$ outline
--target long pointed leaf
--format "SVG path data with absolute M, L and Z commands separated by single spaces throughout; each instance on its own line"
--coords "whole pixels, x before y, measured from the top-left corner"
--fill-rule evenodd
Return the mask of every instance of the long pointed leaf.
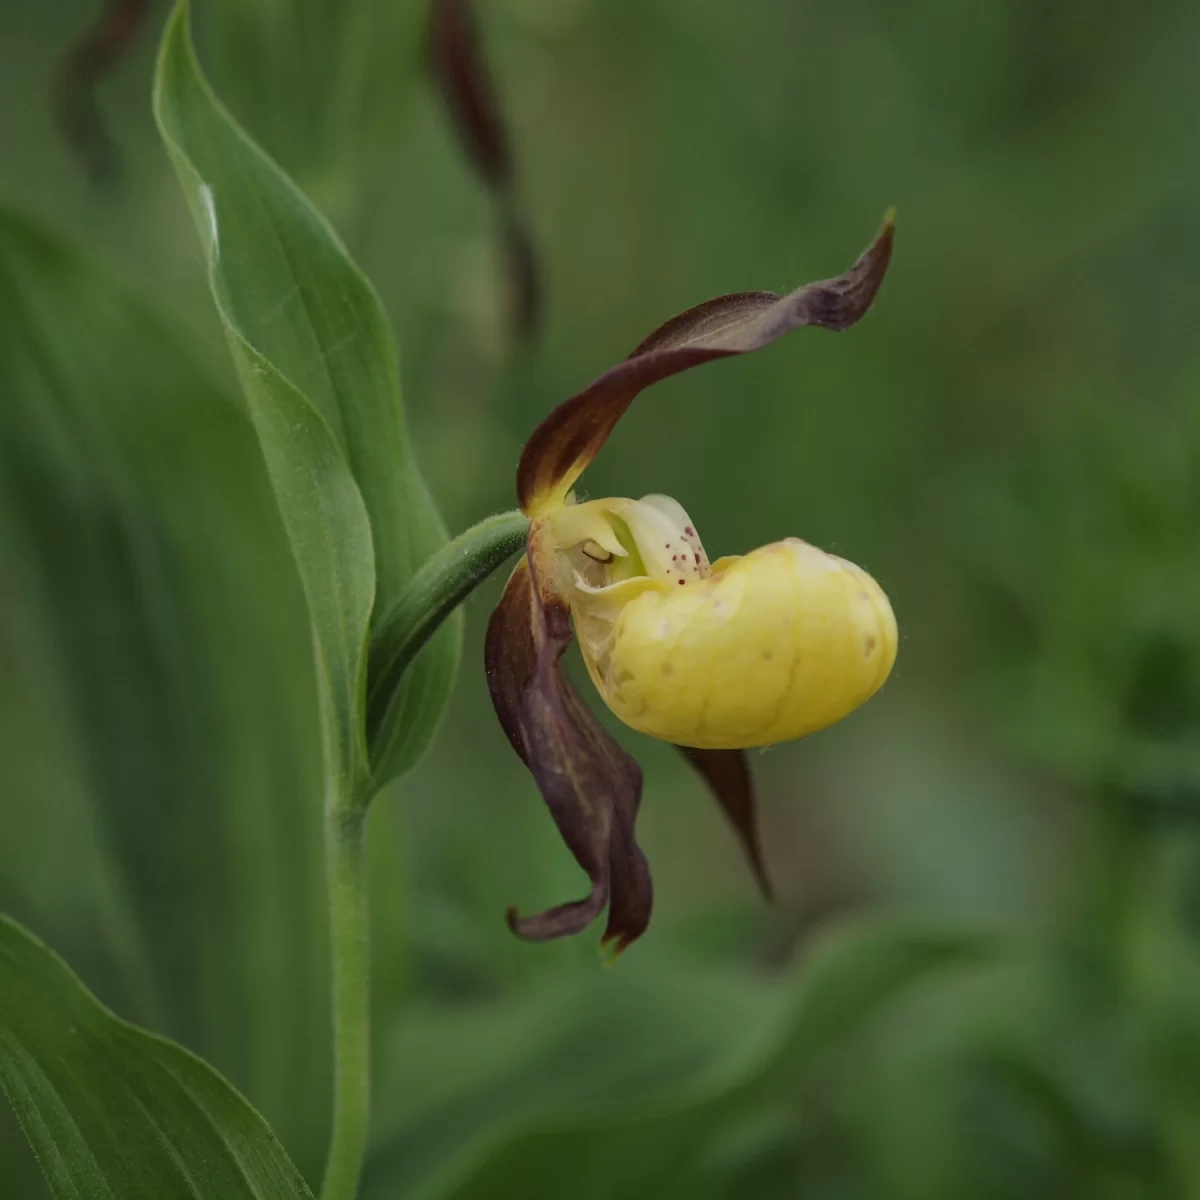
M 156 80 L 154 111 L 207 252 L 213 294 L 236 361 L 309 603 L 336 766 L 345 783 L 361 783 L 368 770 L 363 718 L 366 637 L 372 613 L 383 615 L 424 560 L 445 541 L 445 533 L 412 456 L 405 425 L 392 335 L 378 297 L 323 217 L 221 106 L 201 74 L 188 36 L 186 7 L 179 6 L 165 31 Z M 376 757 L 382 777 L 404 770 L 426 745 L 444 707 L 457 664 L 459 628 L 453 621 L 433 639 L 403 683 L 415 702 L 395 705 L 396 724 Z
M 209 1066 L 180 1047 L 119 1020 L 97 1003 L 57 956 L 12 921 L 0 917 L 0 1082 L 37 1154 L 56 1196 L 76 1200 L 122 1200 L 129 1196 L 159 1200 L 305 1200 L 312 1195 L 264 1120 Z

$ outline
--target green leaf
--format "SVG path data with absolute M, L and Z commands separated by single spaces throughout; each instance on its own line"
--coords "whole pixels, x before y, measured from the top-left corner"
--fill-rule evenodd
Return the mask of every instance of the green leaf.
M 320 186 L 322 196 L 352 211 L 368 201 L 372 168 L 377 172 L 379 155 L 393 152 L 404 127 L 412 118 L 413 101 L 421 94 L 420 41 L 427 17 L 422 4 L 397 4 L 389 0 L 322 0 L 282 3 L 277 0 L 206 0 L 197 16 L 203 18 L 202 42 L 213 47 L 214 80 L 236 112 L 292 175 Z
M 100 1005 L 56 955 L 13 922 L 0 917 L 0 1080 L 57 1196 L 72 1200 L 153 1197 L 157 1200 L 285 1200 L 312 1196 L 264 1120 L 209 1066 L 180 1047 L 119 1020 Z
M 801 1086 L 823 1055 L 845 1044 L 911 987 L 987 961 L 993 943 L 983 936 L 872 921 L 823 938 L 794 972 L 772 981 L 623 962 L 619 968 L 489 1013 L 467 1010 L 410 1015 L 389 1045 L 378 1107 L 381 1117 L 365 1195 L 371 1200 L 397 1195 L 462 1199 L 514 1194 L 529 1200 L 556 1200 L 568 1178 L 573 1198 L 653 1195 L 723 1131 Z
M 29 218 L 0 206 L 0 661 L 0 792 L 4 817 L 0 848 L 0 905 L 62 951 L 91 989 L 118 1012 L 199 1052 L 248 1096 L 293 1150 L 302 1171 L 319 1170 L 328 1118 L 328 975 L 322 875 L 318 717 L 305 604 L 251 426 L 159 312 L 85 256 Z M 31 1196 L 13 1177 L 2 1145 L 5 1194 Z
M 409 768 L 429 743 L 444 710 L 457 666 L 461 633 L 459 620 L 447 621 L 408 672 L 393 711 L 398 731 L 385 762 L 370 763 L 365 738 L 366 642 L 371 616 L 387 612 L 422 562 L 445 542 L 445 531 L 413 458 L 405 424 L 392 336 L 380 300 L 324 218 L 222 108 L 200 72 L 188 35 L 186 6 L 179 6 L 166 28 L 158 65 L 154 99 L 157 121 L 206 248 L 213 294 L 236 362 L 309 603 L 333 767 L 340 789 L 362 789 L 373 766 L 376 785 Z

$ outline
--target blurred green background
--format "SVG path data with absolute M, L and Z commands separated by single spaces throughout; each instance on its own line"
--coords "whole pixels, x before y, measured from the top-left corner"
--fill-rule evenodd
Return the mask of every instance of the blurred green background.
M 378 1106 L 365 1197 L 1126 1198 L 1200 1196 L 1200 343 L 1197 339 L 1200 12 L 1193 2 L 849 0 L 492 0 L 481 15 L 543 270 L 546 327 L 532 347 L 509 341 L 495 219 L 418 64 L 425 6 L 415 0 L 195 0 L 194 17 L 205 67 L 237 116 L 323 208 L 382 293 L 399 336 L 408 413 L 424 471 L 453 531 L 513 502 L 515 459 L 533 424 L 673 313 L 723 291 L 789 288 L 845 269 L 895 204 L 898 249 L 875 311 L 848 335 L 800 334 L 762 354 L 680 376 L 640 399 L 586 478 L 591 495 L 670 493 L 689 509 L 713 558 L 795 534 L 867 566 L 890 593 L 903 634 L 894 678 L 864 710 L 819 738 L 753 756 L 778 908 L 764 909 L 718 812 L 670 749 L 622 734 L 647 771 L 641 837 L 657 882 L 654 926 L 614 971 L 601 971 L 593 937 L 530 947 L 506 932 L 505 905 L 531 910 L 579 893 L 583 881 L 490 712 L 481 666 L 481 635 L 499 580 L 470 600 L 465 663 L 446 728 L 420 769 L 378 800 L 371 828 Z M 327 973 L 319 840 L 319 748 L 307 626 L 298 584 L 202 276 L 202 255 L 149 114 L 150 75 L 165 8 L 157 5 L 98 95 L 124 169 L 96 187 L 52 120 L 52 81 L 98 4 L 49 0 L 0 5 L 0 905 L 46 939 L 120 1015 L 175 1037 L 223 1070 L 264 1113 L 310 1180 L 319 1172 L 328 1117 Z M 989 934 L 997 950 L 928 977 L 814 1049 L 798 1037 L 810 964 L 829 930 L 862 931 L 878 960 L 899 925 Z M 33 1159 L 3 1112 L 0 1167 L 6 1197 L 45 1196 Z

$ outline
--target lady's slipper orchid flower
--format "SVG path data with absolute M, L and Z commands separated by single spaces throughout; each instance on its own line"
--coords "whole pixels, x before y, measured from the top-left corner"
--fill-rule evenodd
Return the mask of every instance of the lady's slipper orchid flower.
M 879 585 L 861 569 L 795 538 L 710 563 L 693 524 L 680 504 L 666 496 L 576 502 L 572 488 L 635 397 L 651 383 L 710 360 L 757 350 L 793 329 L 812 325 L 843 331 L 865 315 L 880 285 L 892 250 L 891 214 L 880 233 L 851 269 L 836 279 L 809 284 L 786 296 L 757 292 L 721 296 L 665 323 L 623 361 L 559 407 L 532 433 L 519 462 L 517 487 L 521 509 L 530 519 L 526 555 L 513 573 L 488 626 L 485 655 L 492 702 L 509 740 L 533 775 L 569 849 L 592 881 L 589 896 L 525 918 L 509 912 L 510 927 L 525 939 L 542 940 L 579 932 L 608 907 L 604 941 L 618 953 L 644 932 L 650 918 L 652 890 L 648 866 L 633 836 L 643 777 L 635 761 L 602 729 L 566 678 L 559 661 L 572 639 L 572 619 L 589 675 L 609 709 L 626 725 L 679 746 L 705 778 L 737 830 L 764 890 L 769 892 L 755 830 L 753 792 L 743 749 L 802 737 L 844 717 L 881 688 L 895 661 L 897 634 L 893 612 Z

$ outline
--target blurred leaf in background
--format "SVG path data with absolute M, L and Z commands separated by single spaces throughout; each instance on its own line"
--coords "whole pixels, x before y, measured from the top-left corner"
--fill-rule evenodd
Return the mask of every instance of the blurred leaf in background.
M 1015 739 L 1031 756 L 1085 786 L 1107 788 L 1160 811 L 1179 810 L 1191 821 L 1200 811 L 1200 555 L 1196 554 L 1200 509 L 1200 408 L 1189 386 L 1129 408 L 1098 389 L 1078 398 L 1062 380 L 1064 393 L 1042 418 L 1008 479 L 992 474 L 974 482 L 975 502 L 967 510 L 974 525 L 992 532 L 986 545 L 970 539 L 965 553 L 977 562 L 980 613 L 990 619 L 991 648 L 996 657 L 987 674 Z
M 412 1012 L 400 1021 L 385 1054 L 374 1167 L 365 1195 L 498 1196 L 520 1193 L 549 1200 L 564 1192 L 583 1197 L 672 1194 L 696 1161 L 717 1151 L 712 1141 L 730 1124 L 755 1123 L 760 1114 L 907 990 L 953 970 L 987 963 L 997 950 L 984 939 L 945 931 L 882 924 L 842 931 L 815 948 L 804 969 L 771 981 L 659 962 L 563 983 L 516 1004 Z M 712 1180 L 694 1179 L 683 1194 L 716 1195 Z M 426 1081 L 419 1090 L 405 1082 L 413 1077 Z
M 323 1128 L 326 1065 L 322 1054 L 296 1055 L 297 1044 L 323 1045 L 327 1036 L 319 839 L 319 758 L 306 621 L 294 573 L 249 426 L 166 325 L 109 274 L 28 218 L 7 208 L 0 217 L 1 525 L 5 614 L 0 698 L 5 835 L 0 841 L 2 906 L 55 944 L 100 995 L 129 1018 L 183 1041 L 252 1094 L 284 1138 L 304 1151 Z

